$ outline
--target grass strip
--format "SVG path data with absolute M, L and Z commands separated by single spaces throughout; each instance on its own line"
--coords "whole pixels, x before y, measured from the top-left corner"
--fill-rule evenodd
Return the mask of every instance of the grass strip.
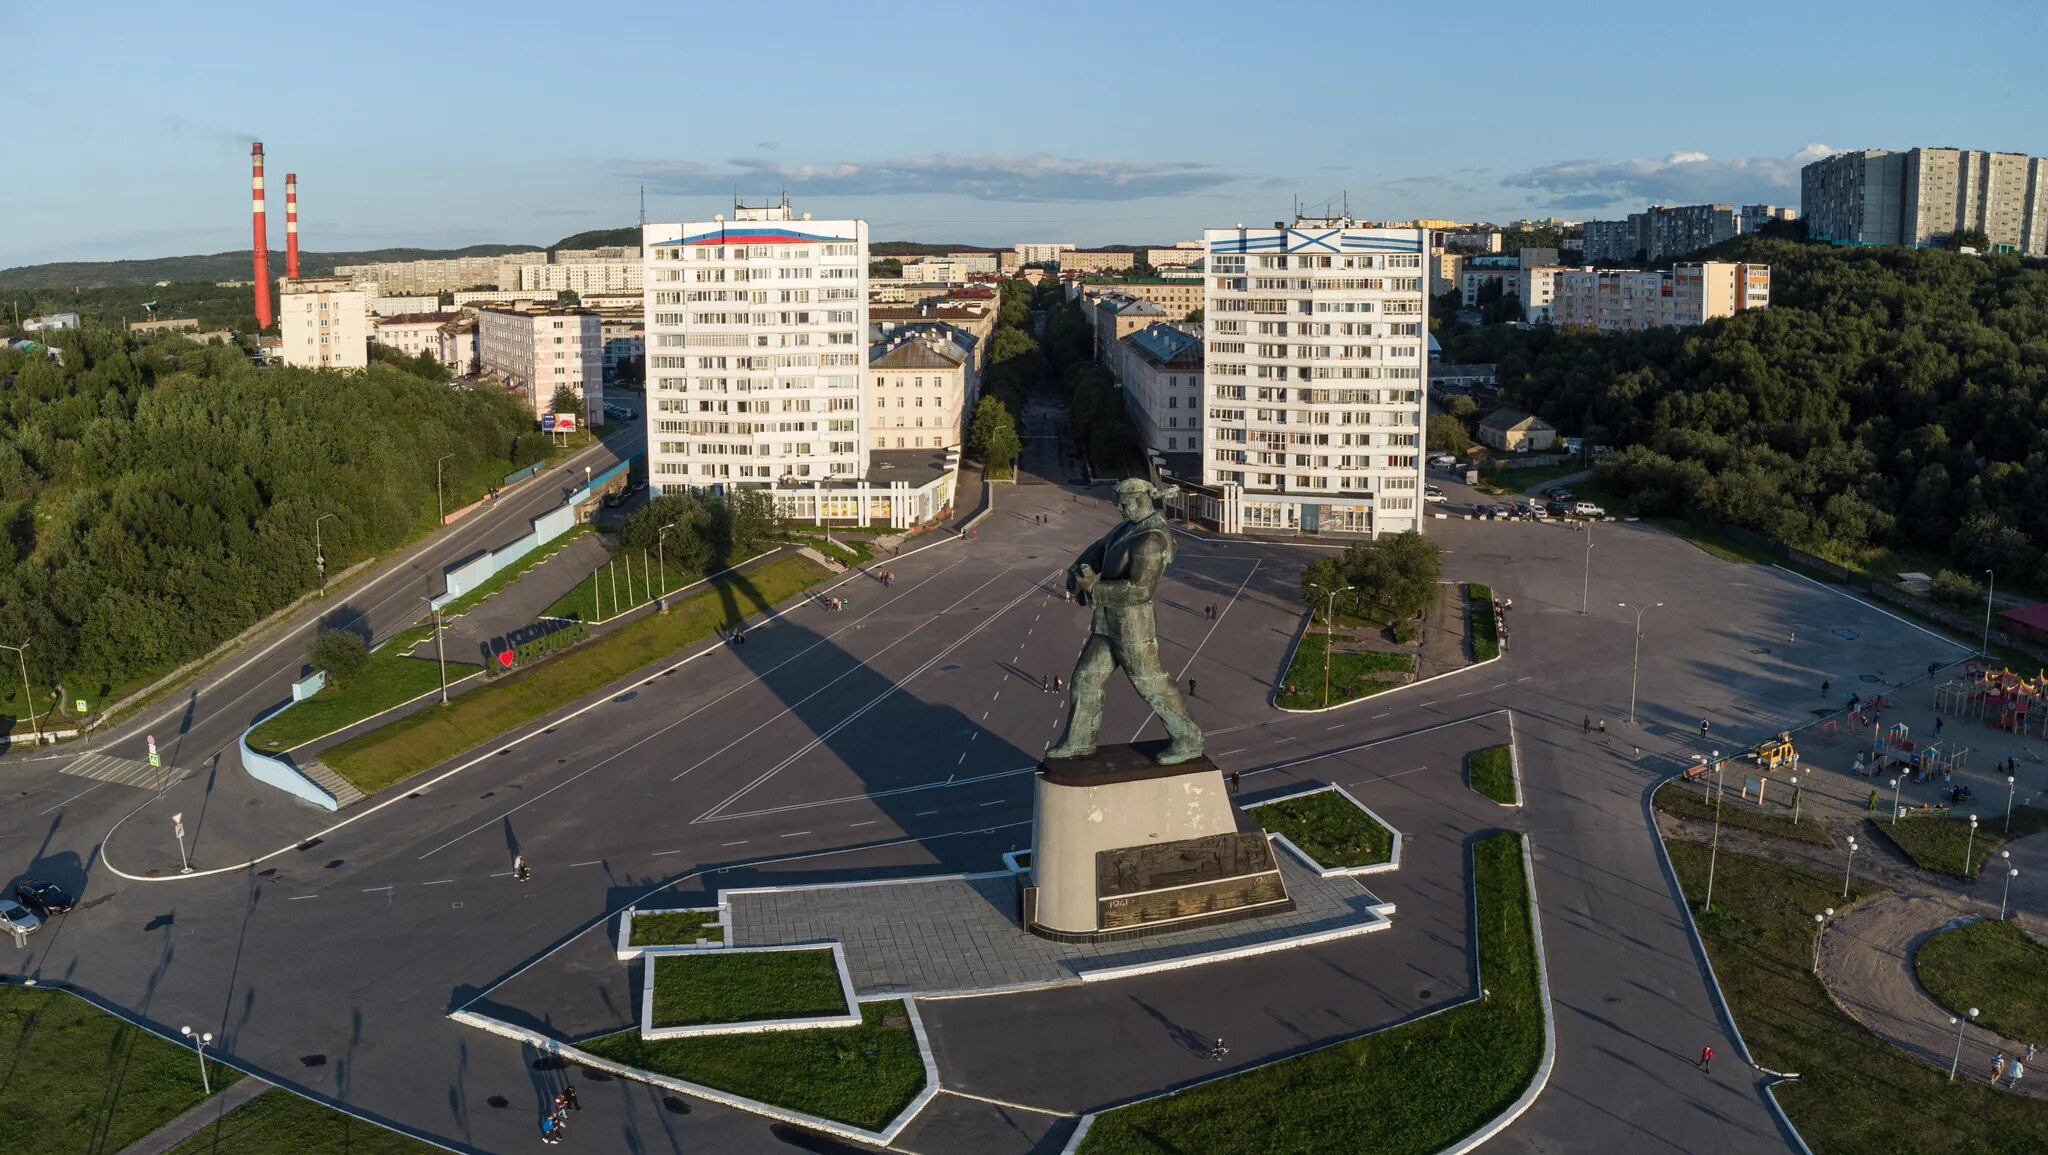
M 1979 815 L 1980 821 L 1973 835 L 1967 813 L 1925 814 L 1907 812 L 1897 818 L 1869 819 L 1869 825 L 1923 869 L 1967 879 L 1976 879 L 1986 859 L 2002 847 L 2009 837 L 2014 838 L 2048 828 L 2048 810 L 2022 804 L 2012 808 L 2010 837 L 2002 833 L 2003 816 Z
M 1929 994 L 1954 1012 L 1958 1008 L 1980 1007 L 1980 1025 L 2021 1041 L 2048 1038 L 2048 948 L 2013 923 L 1978 921 L 1935 934 L 1917 949 L 1913 961 L 1916 975 Z
M 190 1049 L 159 1038 L 62 991 L 0 985 L 0 1053 L 8 1057 L 0 1075 L 0 1150 L 12 1155 L 69 1155 L 87 1151 L 118 1152 L 206 1098 L 196 1058 Z M 232 1068 L 208 1064 L 216 1093 L 241 1078 Z
M 1233 1152 L 1372 1152 L 1376 1155 L 1421 1155 L 1438 1152 L 1497 1116 L 1524 1090 L 1537 1069 L 1543 1048 L 1543 1017 L 1528 890 L 1518 836 L 1499 832 L 1475 843 L 1472 852 L 1479 952 L 1488 1000 L 1468 1002 L 1423 1019 L 1099 1115 L 1080 1149 L 1088 1155 L 1184 1155 Z
M 1306 632 L 1301 639 L 1287 672 L 1283 690 L 1275 699 L 1282 708 L 1300 710 L 1332 706 L 1370 696 L 1406 684 L 1398 675 L 1413 673 L 1415 659 L 1411 654 L 1374 651 L 1358 652 L 1339 651 L 1329 654 L 1327 703 L 1325 696 L 1325 655 L 1330 644 L 1328 636 L 1319 632 Z M 1335 635 L 1338 644 L 1352 640 L 1347 635 Z
M 693 945 L 701 938 L 716 942 L 723 942 L 723 927 L 718 924 L 719 913 L 714 911 L 637 912 L 633 913 L 629 946 Z
M 1834 847 L 1834 841 L 1821 824 L 1809 815 L 1796 825 L 1788 812 L 1764 811 L 1739 796 L 1733 798 L 1723 798 L 1719 810 L 1719 820 L 1722 825 L 1822 846 Z M 1656 809 L 1684 818 L 1710 823 L 1716 820 L 1716 807 L 1712 798 L 1714 784 L 1711 776 L 1703 781 L 1686 782 L 1675 780 L 1664 785 L 1653 795 Z
M 745 573 L 723 575 L 689 598 L 673 603 L 667 613 L 646 616 L 550 661 L 507 676 L 455 699 L 448 707 L 421 711 L 323 751 L 321 759 L 367 795 L 432 767 L 654 663 L 744 617 L 767 609 L 826 577 L 821 568 L 801 556 L 775 560 Z
M 896 1117 L 924 1087 L 924 1069 L 905 1009 L 899 1002 L 862 1003 L 860 1026 L 649 1041 L 630 1030 L 581 1043 L 580 1048 L 614 1062 L 870 1130 L 879 1130 Z
M 1324 868 L 1368 866 L 1388 862 L 1392 858 L 1393 832 L 1334 789 L 1289 799 L 1247 807 L 1245 812 L 1269 832 L 1281 834 Z
M 1468 757 L 1468 779 L 1472 788 L 1487 797 L 1503 805 L 1519 805 L 1519 794 L 1515 783 L 1513 751 L 1509 745 L 1502 744 L 1472 752 Z
M 1470 643 L 1474 661 L 1487 661 L 1498 657 L 1500 652 L 1493 596 L 1490 586 L 1477 583 L 1467 583 L 1468 602 L 1467 611 Z
M 662 566 L 658 550 L 621 550 L 611 560 L 601 563 L 588 579 L 582 581 L 543 611 L 540 616 L 566 618 L 593 623 L 609 619 L 664 595 L 663 590 L 676 591 L 702 579 L 703 575 L 678 564 Z
M 567 547 L 580 537 L 595 532 L 595 525 L 579 522 L 557 537 L 531 551 L 513 564 L 498 572 L 478 586 L 455 599 L 441 609 L 444 621 L 468 610 L 511 584 L 541 563 Z
M 431 627 L 407 631 L 370 654 L 363 671 L 345 687 L 328 684 L 312 697 L 294 705 L 258 726 L 250 736 L 251 747 L 264 751 L 287 750 L 339 730 L 434 690 L 440 686 L 440 670 L 437 661 L 405 656 L 420 641 L 432 638 Z M 451 683 L 478 670 L 475 664 L 450 661 L 447 674 Z
M 1532 487 L 1556 481 L 1561 478 L 1588 471 L 1589 467 L 1584 461 L 1574 460 L 1562 463 L 1538 466 L 1508 467 L 1497 466 L 1481 471 L 1474 488 L 1482 492 L 1497 496 L 1522 496 Z
M 652 1027 L 668 1027 L 818 1017 L 848 1013 L 832 951 L 821 949 L 796 949 L 779 951 L 709 952 L 655 957 Z
M 423 1155 L 443 1150 L 279 1088 L 263 1093 L 172 1148 L 168 1155 L 254 1155 L 258 1153 L 290 1153 L 294 1155 Z
M 1802 1135 L 1830 1155 L 1894 1155 L 1905 1152 L 2016 1152 L 2048 1150 L 2048 1103 L 1995 1091 L 1981 1082 L 1989 1056 L 1965 1054 L 1965 1072 L 1978 1077 L 1949 1083 L 1946 1072 L 1884 1044 L 1835 1005 L 1811 971 L 1815 914 L 1829 907 L 1842 910 L 1841 877 L 1723 851 L 1716 862 L 1713 912 L 1694 912 L 1717 977 L 1756 1061 L 1765 1068 L 1800 1073 L 1800 1080 L 1776 1085 L 1777 1097 Z M 1708 868 L 1707 846 L 1670 839 L 1666 845 L 1687 895 L 1703 894 Z M 1852 900 L 1882 892 L 1858 881 L 1852 889 Z

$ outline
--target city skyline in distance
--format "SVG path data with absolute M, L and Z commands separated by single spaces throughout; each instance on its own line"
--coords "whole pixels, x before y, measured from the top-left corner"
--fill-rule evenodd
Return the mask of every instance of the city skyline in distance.
M 1293 205 L 1343 196 L 1366 219 L 1610 217 L 1655 202 L 1798 203 L 1799 165 L 1833 150 L 1928 145 L 2048 153 L 2026 112 L 2045 92 L 2019 52 L 2043 18 L 2022 4 L 1979 0 L 1950 10 L 1958 25 L 2011 32 L 1958 45 L 1905 41 L 1881 4 L 1850 27 L 1821 10 L 1774 14 L 1770 22 L 1709 22 L 1612 3 L 1562 3 L 1541 14 L 1489 1 L 1463 7 L 1454 25 L 1428 5 L 1394 2 L 1354 16 L 1302 5 L 1261 8 L 1255 25 L 1239 6 L 1215 3 L 1107 8 L 1066 3 L 1015 15 L 905 6 L 880 16 L 798 1 L 765 16 L 681 17 L 653 4 L 620 4 L 564 33 L 559 11 L 515 2 L 490 21 L 378 2 L 339 12 L 214 3 L 193 13 L 125 3 L 114 18 L 41 8 L 16 15 L 26 43 L 92 45 L 91 83 L 68 72 L 69 53 L 37 53 L 18 62 L 26 160 L 0 194 L 0 265 L 143 258 L 247 248 L 247 144 L 264 139 L 278 176 L 300 174 L 304 246 L 310 251 L 532 243 L 634 221 L 643 184 L 650 219 L 702 219 L 738 195 L 760 201 L 787 191 L 822 217 L 863 217 L 877 241 L 1171 243 L 1220 225 L 1272 223 Z M 1872 103 L 1867 69 L 1911 49 L 1913 99 Z M 274 53 L 223 55 L 222 28 L 253 28 L 263 44 L 310 46 L 285 70 Z

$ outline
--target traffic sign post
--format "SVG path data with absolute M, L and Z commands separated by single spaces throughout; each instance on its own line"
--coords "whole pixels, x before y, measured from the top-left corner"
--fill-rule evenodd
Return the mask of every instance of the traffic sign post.
M 193 873 L 187 856 L 185 842 L 185 832 L 182 822 L 182 812 L 172 814 L 172 819 L 181 854 L 181 873 L 186 874 Z M 151 759 L 157 757 L 152 750 Z

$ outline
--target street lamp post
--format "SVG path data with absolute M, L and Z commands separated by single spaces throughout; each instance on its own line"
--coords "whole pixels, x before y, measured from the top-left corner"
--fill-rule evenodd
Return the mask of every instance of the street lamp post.
M 2005 814 L 2004 833 L 2010 835 L 2010 818 L 2016 787 L 2016 776 L 2008 775 L 2008 803 Z
M 439 524 L 446 525 L 445 505 L 442 486 L 444 462 L 456 455 L 451 453 L 440 456 L 436 463 L 437 473 L 436 482 L 437 504 L 437 512 L 439 516 Z
M 1896 826 L 1900 810 L 1900 799 L 1899 795 L 1901 784 L 1901 778 L 1893 777 L 1890 782 L 1894 790 L 1894 806 L 1890 824 Z
M 665 533 L 679 523 L 673 521 L 660 527 L 657 532 L 657 541 L 658 563 L 662 574 L 661 593 L 665 599 L 666 594 Z
M 1970 829 L 1966 837 L 1966 851 L 1962 866 L 1963 877 L 1970 877 L 1968 872 L 1971 859 L 1971 852 L 1973 848 L 1975 830 L 1978 824 L 1978 818 L 1973 814 L 1969 816 Z
M 1993 604 L 1993 595 L 1995 591 L 1995 571 L 1987 568 L 1987 597 L 1982 641 L 1980 645 L 1980 656 L 1988 656 L 1988 635 Z
M 1952 1015 L 1949 1022 L 1957 1027 L 1957 1039 L 1955 1052 L 1948 1081 L 1954 1081 L 1958 1070 L 1963 1040 L 1965 1019 L 1960 1019 Z M 1972 1007 L 1967 1010 L 1966 1015 L 1967 1020 L 1973 1021 L 1979 1014 L 1979 1008 Z
M 448 704 L 448 699 L 442 617 L 439 609 L 433 605 L 432 598 L 422 596 L 434 618 L 435 637 L 440 676 L 440 702 L 444 705 Z
M 1844 885 L 1841 898 L 1847 899 L 1849 895 L 1850 879 L 1853 866 L 1853 856 L 1859 847 L 1855 838 L 1851 837 L 1847 840 L 1847 852 L 1845 863 Z
M 1583 577 L 1582 582 L 1582 604 L 1580 615 L 1585 616 L 1588 611 L 1588 601 L 1590 585 L 1590 556 L 1593 545 L 1593 524 L 1590 520 L 1585 522 L 1586 546 Z
M 1723 766 L 1717 749 L 1710 753 L 1713 760 L 1716 784 L 1715 797 L 1715 813 L 1713 837 L 1710 852 L 1710 866 L 1705 899 L 1705 911 L 1711 913 L 1711 901 L 1717 863 L 1721 808 L 1721 799 L 1725 792 L 1725 786 L 1722 780 Z
M 204 1046 L 212 1042 L 213 1036 L 211 1032 L 195 1033 L 191 1026 L 181 1026 L 181 1034 L 192 1041 L 198 1058 L 203 1088 L 207 1096 L 211 1096 L 210 1081 L 204 1057 Z
M 32 726 L 38 745 L 42 742 L 39 720 L 34 704 L 25 664 L 25 650 L 32 642 L 32 638 L 18 646 L 0 644 L 0 649 L 7 649 L 15 651 L 19 659 L 24 691 L 24 703 L 30 714 Z
M 2016 867 L 2009 867 L 2001 900 L 2000 917 L 2001 923 L 2005 920 L 2011 882 L 2019 872 Z
M 1323 590 L 1327 595 L 1325 653 L 1325 674 L 1322 703 L 1324 708 L 1328 708 L 1331 671 L 1331 652 L 1334 641 L 1334 599 L 1339 593 L 1350 591 L 1356 587 L 1349 585 L 1335 588 L 1315 587 Z
M 322 546 L 320 529 L 321 523 L 330 518 L 340 520 L 337 514 L 323 514 L 316 518 L 315 526 L 316 542 L 316 566 L 319 572 L 320 588 L 320 593 L 324 597 L 327 591 L 325 576 L 325 567 L 324 550 Z
M 1817 973 L 1820 959 L 1821 942 L 1827 920 L 1835 914 L 1833 908 L 1824 908 L 1824 913 L 1813 915 L 1816 927 L 1812 969 Z
M 1634 657 L 1632 661 L 1631 690 L 1629 713 L 1629 724 L 1633 727 L 1636 723 L 1635 709 L 1640 663 L 1640 645 L 1642 634 L 1642 618 L 1647 608 L 1660 608 L 1665 603 L 1653 603 L 1648 606 L 1639 607 L 1628 603 L 1617 603 L 1620 607 L 1634 610 L 1636 617 L 1634 648 Z
M 1796 774 L 1789 779 L 1792 790 L 1793 819 L 1794 825 L 1798 824 L 1800 809 L 1800 793 Z

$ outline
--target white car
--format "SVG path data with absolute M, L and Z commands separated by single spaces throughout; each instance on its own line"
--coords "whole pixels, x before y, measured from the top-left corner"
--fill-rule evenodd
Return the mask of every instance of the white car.
M 1426 504 L 1440 504 L 1448 502 L 1448 497 L 1436 486 L 1426 486 L 1424 490 L 1424 500 Z
M 25 935 L 38 929 L 42 920 L 35 914 L 20 904 L 9 899 L 0 899 L 0 929 L 13 934 Z

